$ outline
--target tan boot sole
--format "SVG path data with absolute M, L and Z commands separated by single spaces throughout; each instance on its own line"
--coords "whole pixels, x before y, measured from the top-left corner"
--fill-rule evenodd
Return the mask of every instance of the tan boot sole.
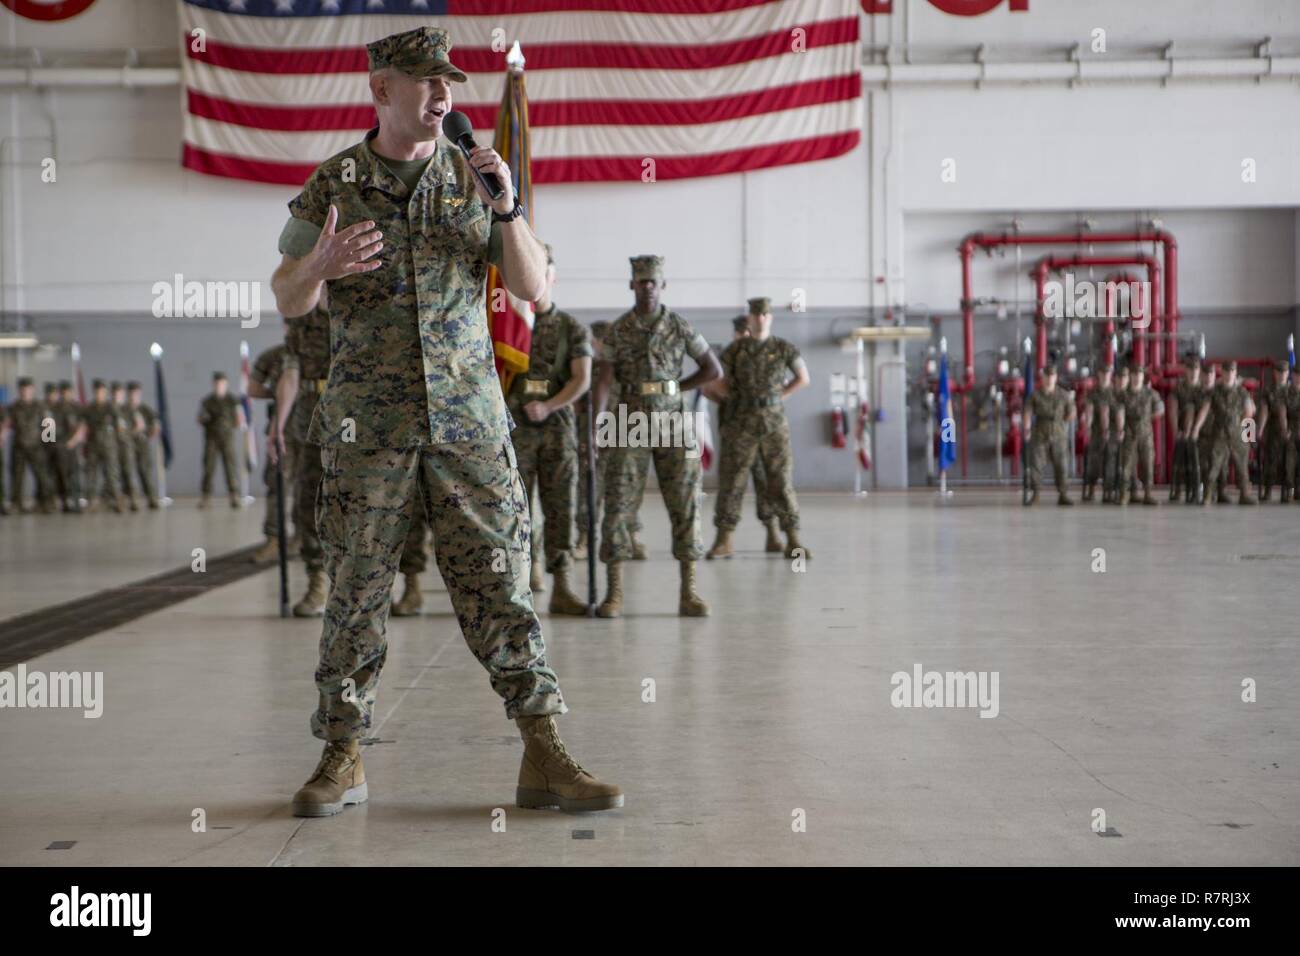
M 346 806 L 363 804 L 368 798 L 368 787 L 366 781 L 344 792 L 340 801 L 333 803 L 293 803 L 292 807 L 294 817 L 322 817 L 335 815 L 341 812 Z
M 586 798 L 568 798 L 546 791 L 523 788 L 517 788 L 516 799 L 517 807 L 527 809 L 541 809 L 555 807 L 565 813 L 589 812 L 620 808 L 624 807 L 624 798 L 623 794 Z
M 301 602 L 292 609 L 293 616 L 301 618 L 310 618 L 323 617 L 324 611 L 324 607 L 314 607 L 304 606 Z

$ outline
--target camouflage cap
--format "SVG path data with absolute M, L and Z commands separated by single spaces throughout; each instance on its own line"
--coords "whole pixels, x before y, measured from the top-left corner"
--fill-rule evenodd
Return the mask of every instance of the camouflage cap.
M 112 381 L 110 385 L 111 390 L 116 391 L 121 389 L 125 386 L 119 381 Z
M 1278 359 L 1275 363 L 1275 370 L 1279 372 L 1285 372 L 1290 368 L 1289 363 L 1286 359 Z
M 17 386 L 20 388 L 31 386 L 34 384 L 33 379 L 26 376 L 18 377 Z
M 423 26 L 415 29 L 391 35 L 368 44 L 367 49 L 370 72 L 390 67 L 414 78 L 445 76 L 455 82 L 467 82 L 467 76 L 450 62 L 449 53 L 452 45 L 447 30 L 430 26 Z
M 649 279 L 664 281 L 664 260 L 662 256 L 652 255 L 643 255 L 630 258 L 633 282 Z
M 742 332 L 748 329 L 747 315 L 738 315 L 732 319 L 733 330 L 737 332 Z
M 142 386 L 140 382 L 135 380 L 127 382 L 127 387 L 128 391 L 137 391 L 142 390 Z
M 771 299 L 766 297 L 748 298 L 748 303 L 749 313 L 757 315 L 766 314 L 771 314 Z
M 51 393 L 57 391 L 57 387 L 56 383 L 52 382 L 45 382 L 43 389 L 46 394 Z
M 212 378 L 213 382 L 217 381 L 226 380 L 227 378 L 226 373 L 219 371 L 214 371 Z
M 67 380 L 61 380 L 58 384 L 59 390 L 70 390 L 74 387 L 71 382 Z
M 97 378 L 92 381 L 92 389 L 96 390 L 107 387 L 105 381 Z

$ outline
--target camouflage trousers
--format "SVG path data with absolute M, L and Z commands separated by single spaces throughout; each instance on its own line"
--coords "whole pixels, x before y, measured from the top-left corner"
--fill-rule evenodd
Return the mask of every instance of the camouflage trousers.
M 1260 476 L 1263 487 L 1266 493 L 1275 485 L 1289 487 L 1286 481 L 1286 444 L 1281 434 L 1273 430 L 1270 424 L 1259 446 L 1261 469 Z
M 653 462 L 659 485 L 669 514 L 672 531 L 672 552 L 676 560 L 699 560 L 703 555 L 703 548 L 699 506 L 702 492 L 702 472 L 698 452 L 682 447 L 615 447 L 604 448 L 599 454 L 607 459 L 605 496 L 599 558 L 606 563 L 632 560 L 634 553 L 633 532 L 637 524 L 637 516 L 644 494 L 649 465 Z
M 763 479 L 755 479 L 760 521 L 764 520 L 764 501 L 770 515 L 779 519 L 781 528 L 786 532 L 799 529 L 799 515 L 792 475 L 793 464 L 788 421 L 779 407 L 776 414 L 768 413 L 752 417 L 736 413 L 722 432 L 718 496 L 714 522 L 720 530 L 732 530 L 739 524 L 744 491 L 756 464 L 761 465 Z
M 81 464 L 80 452 L 77 448 L 70 449 L 61 444 L 53 448 L 48 460 L 48 468 L 54 487 L 59 498 L 69 504 L 76 505 L 82 495 Z
M 130 438 L 118 440 L 118 462 L 121 475 L 120 484 L 123 493 L 129 498 L 134 498 L 137 466 L 137 459 L 134 443 Z
M 157 490 L 155 482 L 154 457 L 154 449 L 151 441 L 147 438 L 135 439 L 134 446 L 134 460 L 140 488 L 148 501 L 157 501 Z
M 1243 494 L 1249 492 L 1248 444 L 1238 439 L 1220 437 L 1213 442 L 1210 451 L 1208 468 L 1205 474 L 1205 483 L 1207 495 L 1213 486 L 1221 493 L 1227 482 L 1229 462 L 1234 466 L 1236 484 Z
M 322 544 L 317 531 L 317 514 L 318 492 L 322 478 L 322 451 L 321 446 L 295 442 L 293 452 L 295 458 L 293 474 L 294 505 L 293 510 L 295 531 L 299 539 L 300 553 L 309 573 L 325 570 L 325 559 Z
M 1143 434 L 1126 434 L 1121 451 L 1120 469 L 1121 473 L 1121 489 L 1128 489 L 1132 480 L 1136 476 L 1146 492 L 1150 492 L 1154 483 L 1154 441 L 1149 428 Z
M 546 570 L 551 573 L 569 565 L 573 548 L 578 479 L 578 453 L 577 438 L 572 419 L 568 418 L 546 423 L 542 426 L 520 425 L 511 433 L 520 474 L 530 500 L 536 485 L 543 518 L 544 534 L 539 534 L 538 522 L 533 522 L 533 541 L 541 538 Z M 535 543 L 532 552 L 535 561 L 540 554 Z
M 399 574 L 419 574 L 426 572 L 428 555 L 426 544 L 429 532 L 429 525 L 423 505 L 423 491 L 419 487 L 412 497 L 412 503 L 410 524 L 399 562 Z
M 117 447 L 115 442 L 101 444 L 93 441 L 87 445 L 85 474 L 87 498 L 91 499 L 107 497 L 117 498 L 120 494 L 120 470 L 117 458 Z
M 227 489 L 230 494 L 238 494 L 237 469 L 235 443 L 233 435 L 221 435 L 205 434 L 203 461 L 203 474 L 201 488 L 203 496 L 211 495 L 213 473 L 219 457 L 223 465 Z
M 1226 469 L 1222 469 L 1217 473 L 1211 473 L 1211 466 L 1214 446 L 1217 442 L 1207 428 L 1196 442 L 1203 495 L 1207 496 L 1222 495 L 1225 483 Z
M 1171 498 L 1175 496 L 1179 490 L 1184 490 L 1188 501 L 1193 501 L 1202 478 L 1198 443 L 1189 438 L 1175 440 L 1173 452 L 1171 484 Z
M 326 740 L 358 739 L 371 727 L 380 675 L 387 653 L 386 632 L 393 581 L 409 527 L 413 496 L 420 495 L 434 534 L 436 559 L 467 644 L 489 675 L 491 686 L 503 700 L 507 717 L 566 713 L 556 674 L 547 666 L 544 640 L 530 594 L 527 501 L 510 441 L 462 442 L 406 449 L 361 449 L 350 445 L 328 446 L 322 450 L 323 475 L 317 500 L 317 528 L 324 546 L 332 584 L 325 612 L 316 679 L 320 699 L 311 719 L 312 734 Z
M 47 468 L 46 451 L 44 445 L 23 446 L 16 441 L 11 445 L 10 464 L 10 490 L 11 500 L 15 505 L 21 502 L 26 473 L 29 469 L 34 477 L 36 498 L 44 504 L 53 500 L 55 490 Z
M 1116 483 L 1118 464 L 1118 451 L 1117 444 L 1108 434 L 1092 433 L 1085 452 L 1084 483 L 1086 487 L 1093 487 L 1100 481 L 1105 491 L 1111 491 Z
M 580 532 L 588 528 L 589 503 L 587 499 L 587 451 L 580 443 L 579 452 L 579 474 L 576 513 L 577 528 Z M 610 456 L 609 450 L 607 449 L 597 455 L 595 478 L 595 512 L 591 526 L 598 529 L 602 526 L 603 514 L 604 492 Z M 643 499 L 639 499 L 633 504 L 632 515 L 632 533 L 638 533 L 644 528 L 639 515 Z M 647 458 L 643 463 L 643 469 L 648 469 L 649 462 Z M 643 493 L 645 484 L 643 475 L 641 486 Z
M 1036 427 L 1030 441 L 1028 461 L 1028 481 L 1031 489 L 1038 490 L 1041 485 L 1041 475 L 1045 464 L 1050 461 L 1053 470 L 1055 485 L 1060 495 L 1067 494 L 1067 471 L 1068 439 L 1065 433 L 1040 435 Z
M 271 462 L 268 454 L 264 465 L 263 474 L 266 508 L 262 527 L 263 533 L 268 539 L 279 537 L 279 510 L 276 477 L 277 467 Z M 285 510 L 287 519 L 292 520 L 294 512 L 294 484 L 296 461 L 301 452 L 294 441 L 286 440 L 284 453 L 280 467 L 286 498 Z
M 1290 489 L 1295 489 L 1297 482 L 1297 462 L 1300 457 L 1300 439 L 1292 438 L 1286 441 L 1283 456 L 1286 487 Z

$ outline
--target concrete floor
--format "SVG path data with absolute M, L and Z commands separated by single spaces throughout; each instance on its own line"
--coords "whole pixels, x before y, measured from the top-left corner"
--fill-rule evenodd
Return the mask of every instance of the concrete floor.
M 29 670 L 103 670 L 106 712 L 96 721 L 69 710 L 0 710 L 0 864 L 868 864 L 1295 865 L 1300 862 L 1300 665 L 1295 636 L 1300 507 L 1021 508 L 1013 492 L 964 491 L 945 504 L 929 493 L 804 497 L 805 539 L 816 555 L 802 574 L 761 549 L 761 532 L 747 511 L 735 560 L 702 564 L 700 588 L 715 610 L 708 620 L 679 620 L 663 503 L 650 496 L 644 512 L 651 560 L 628 568 L 628 616 L 615 622 L 547 618 L 546 635 L 572 711 L 559 726 L 582 763 L 626 789 L 625 810 L 576 817 L 512 807 L 521 744 L 457 631 L 440 583 L 430 578 L 424 616 L 393 621 L 374 744 L 364 750 L 371 802 L 328 820 L 293 819 L 287 799 L 314 767 L 320 745 L 307 732 L 319 622 L 276 618 L 276 573 L 260 574 L 26 663 Z M 163 515 L 0 519 L 0 618 L 186 563 L 191 547 L 229 548 L 257 541 L 261 510 L 196 512 L 185 503 Z M 988 720 L 969 709 L 893 708 L 891 673 L 923 669 L 999 672 L 1000 714 Z M 1258 703 L 1241 702 L 1242 679 L 1257 681 Z M 1094 808 L 1104 809 L 1110 837 L 1092 832 Z M 207 832 L 192 832 L 193 810 L 206 811 Z M 1092 573 L 1095 548 L 1105 549 L 1106 573 Z M 505 809 L 506 832 L 492 830 L 494 808 Z M 656 702 L 641 701 L 645 679 L 655 680 Z M 806 832 L 791 832 L 795 810 L 806 813 Z

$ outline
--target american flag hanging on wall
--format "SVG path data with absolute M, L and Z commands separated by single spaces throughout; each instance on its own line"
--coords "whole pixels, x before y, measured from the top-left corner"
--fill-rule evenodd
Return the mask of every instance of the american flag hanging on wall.
M 635 181 L 645 177 L 649 158 L 656 180 L 688 178 L 824 159 L 848 152 L 859 143 L 862 122 L 858 0 L 554 0 L 179 0 L 185 104 L 182 165 L 208 174 L 300 186 L 318 163 L 358 140 L 375 122 L 367 82 L 366 42 L 429 23 L 447 28 L 452 36 L 452 60 L 470 79 L 453 90 L 454 103 L 480 132 L 494 129 L 508 49 L 517 40 L 527 56 L 534 182 Z

